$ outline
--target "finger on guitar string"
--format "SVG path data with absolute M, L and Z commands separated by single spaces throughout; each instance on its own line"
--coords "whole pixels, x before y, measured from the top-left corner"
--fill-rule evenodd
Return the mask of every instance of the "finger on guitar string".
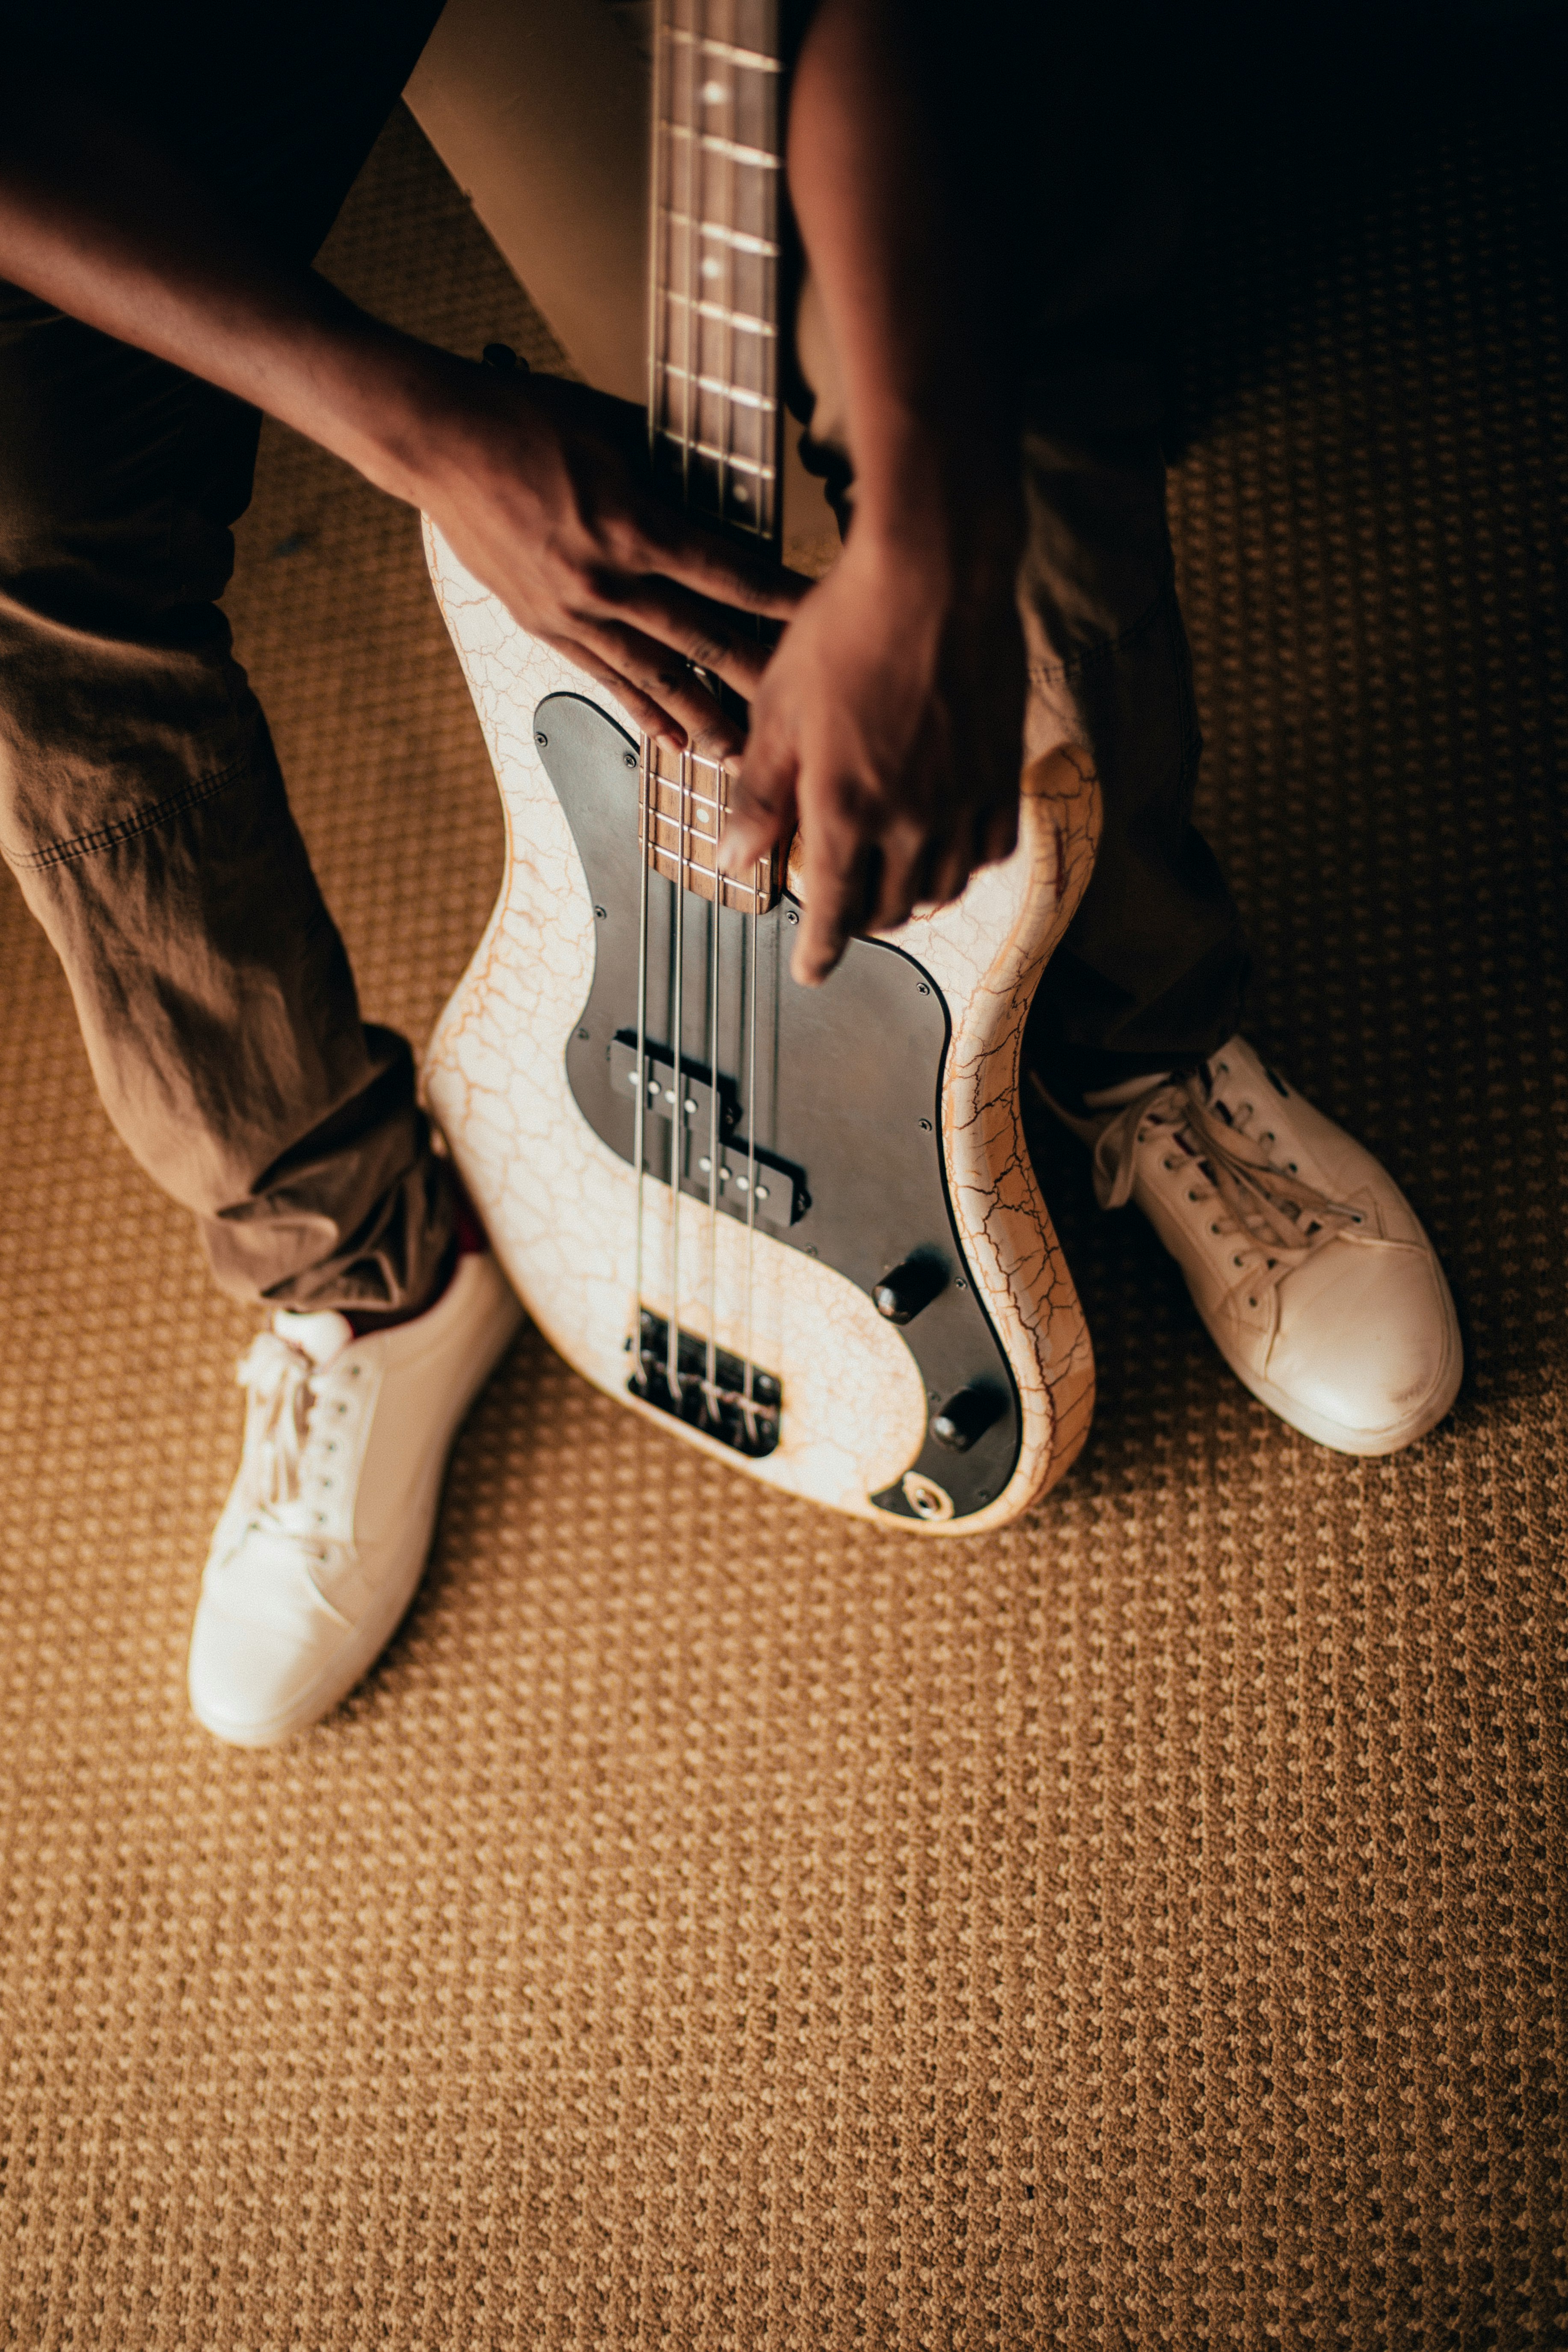
M 630 629 L 676 653 L 684 660 L 720 677 L 724 684 L 750 700 L 772 656 L 773 631 L 759 635 L 756 624 L 715 603 L 649 573 L 630 577 L 598 571 L 590 582 L 591 595 L 578 602 L 575 612 L 583 625 Z
M 931 877 L 943 845 L 927 840 L 921 828 L 905 818 L 888 824 L 877 840 L 877 861 L 872 870 L 874 885 L 864 927 L 872 931 L 887 931 L 901 926 L 920 904 L 930 901 L 933 895 Z
M 796 760 L 792 746 L 770 730 L 753 728 L 739 763 L 730 759 L 728 803 L 718 859 L 719 870 L 733 881 L 745 881 L 752 866 L 790 832 L 796 819 Z
M 870 894 L 879 877 L 879 860 L 876 848 L 845 826 L 825 822 L 802 834 L 801 919 L 791 962 L 791 975 L 800 986 L 820 986 L 837 967 L 851 937 L 865 928 Z
M 973 824 L 967 812 L 960 812 L 946 837 L 932 845 L 932 854 L 928 861 L 927 886 L 922 895 L 928 903 L 937 906 L 952 903 L 963 895 L 977 866 L 984 861 L 976 853 Z
M 767 555 L 723 539 L 659 501 L 647 500 L 639 506 L 636 518 L 650 556 L 641 568 L 673 582 L 711 603 L 758 617 L 788 621 L 814 583 L 810 578 L 783 567 Z
M 641 631 L 620 621 L 578 615 L 582 640 L 604 661 L 667 715 L 679 731 L 674 748 L 688 749 L 705 759 L 721 760 L 739 751 L 746 740 L 743 725 L 725 709 L 687 662 Z
M 587 645 L 563 636 L 547 635 L 539 639 L 609 690 L 641 732 L 653 737 L 676 752 L 686 744 L 686 732 L 669 712 L 639 689 L 609 661 L 600 656 Z

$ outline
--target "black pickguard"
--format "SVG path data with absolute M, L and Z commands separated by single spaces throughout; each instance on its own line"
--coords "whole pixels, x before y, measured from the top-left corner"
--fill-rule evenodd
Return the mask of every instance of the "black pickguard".
M 681 1065 L 706 1100 L 710 1046 L 706 1024 L 712 921 L 721 923 L 719 1066 L 723 1143 L 731 1160 L 748 1135 L 780 1185 L 796 1185 L 794 1223 L 779 1222 L 779 1190 L 762 1232 L 828 1265 L 869 1295 L 890 1269 L 913 1258 L 937 1261 L 947 1277 L 938 1295 L 901 1330 L 925 1380 L 930 1415 L 963 1392 L 991 1419 L 965 1451 L 954 1452 L 929 1433 L 911 1468 L 943 1487 L 960 1518 L 984 1507 L 1006 1485 L 1018 1457 L 1019 1413 L 1014 1380 L 963 1255 L 948 1200 L 940 1144 L 940 1088 L 950 1022 L 939 987 L 911 958 L 887 943 L 856 939 L 826 987 L 802 990 L 786 974 L 795 909 L 787 898 L 758 921 L 756 1100 L 746 1101 L 749 961 L 747 919 L 687 892 L 684 911 Z M 629 1164 L 634 1153 L 634 1092 L 626 1080 L 625 1034 L 637 1029 L 638 929 L 637 748 L 631 735 L 583 697 L 558 692 L 540 703 L 533 718 L 542 759 L 571 824 L 595 903 L 596 959 L 592 992 L 566 1051 L 568 1076 L 578 1107 L 594 1130 Z M 672 1010 L 674 885 L 649 875 L 647 1039 L 668 1056 Z M 645 1127 L 645 1166 L 668 1181 L 674 1125 L 650 1117 Z M 871 1499 L 897 1516 L 916 1516 L 898 1484 Z M 709 1178 L 694 1171 L 682 1189 L 706 1200 Z

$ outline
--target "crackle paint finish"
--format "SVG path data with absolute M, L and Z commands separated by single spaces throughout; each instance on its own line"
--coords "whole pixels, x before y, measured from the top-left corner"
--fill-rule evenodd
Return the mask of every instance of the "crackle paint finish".
M 946 998 L 952 1028 L 942 1093 L 942 1137 L 954 1222 L 1018 1387 L 1020 1454 L 1009 1483 L 984 1509 L 951 1521 L 892 1517 L 868 1499 L 900 1480 L 924 1442 L 928 1404 L 921 1372 L 899 1332 L 846 1277 L 757 1231 L 750 1267 L 745 1226 L 655 1181 L 645 1183 L 643 1305 L 668 1316 L 674 1217 L 679 1216 L 679 1323 L 781 1378 L 785 1403 L 776 1451 L 752 1461 L 629 1394 L 627 1339 L 633 1315 L 636 1174 L 587 1125 L 570 1093 L 564 1047 L 590 994 L 595 954 L 594 906 L 569 824 L 536 751 L 532 714 L 545 695 L 569 690 L 631 725 L 608 691 L 520 629 L 499 601 L 472 579 L 426 520 L 426 548 L 439 604 L 471 690 L 498 779 L 507 827 L 504 883 L 484 935 L 429 1043 L 425 1088 L 510 1278 L 541 1329 L 568 1361 L 603 1389 L 730 1465 L 786 1490 L 906 1531 L 972 1535 L 1009 1522 L 1070 1466 L 1087 1433 L 1093 1407 L 1093 1362 L 1082 1310 L 1032 1171 L 1016 1097 L 1020 1041 L 1036 982 L 1089 877 L 1099 822 L 1099 790 L 1087 754 L 1068 746 L 1033 761 L 1025 775 L 1018 848 L 1005 864 L 982 869 L 955 905 L 917 916 L 889 937 L 928 971 Z

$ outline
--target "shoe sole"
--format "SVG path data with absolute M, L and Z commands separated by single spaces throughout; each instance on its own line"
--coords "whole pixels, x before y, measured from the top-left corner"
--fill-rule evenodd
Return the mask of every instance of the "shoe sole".
M 480 1368 L 454 1412 L 450 1427 L 433 1465 L 426 1489 L 415 1506 L 418 1540 L 395 1575 L 388 1578 L 374 1612 L 354 1628 L 350 1641 L 286 1711 L 259 1724 L 233 1722 L 201 1710 L 191 1695 L 192 1710 L 205 1729 L 229 1745 L 254 1749 L 278 1746 L 330 1714 L 359 1685 L 393 1637 L 416 1596 L 428 1561 L 446 1474 L 464 1420 L 523 1320 L 523 1309 L 509 1293 L 498 1299 L 495 1319 L 479 1351 Z
M 1278 1417 L 1317 1444 L 1344 1454 L 1363 1458 L 1387 1456 L 1425 1437 L 1452 1409 L 1463 1379 L 1463 1350 L 1456 1311 L 1446 1281 L 1443 1286 L 1447 1316 L 1445 1357 L 1441 1375 L 1432 1394 L 1418 1413 L 1391 1430 L 1366 1432 L 1349 1429 L 1300 1405 L 1260 1376 L 1247 1372 L 1214 1342 L 1227 1368 L 1250 1393 Z

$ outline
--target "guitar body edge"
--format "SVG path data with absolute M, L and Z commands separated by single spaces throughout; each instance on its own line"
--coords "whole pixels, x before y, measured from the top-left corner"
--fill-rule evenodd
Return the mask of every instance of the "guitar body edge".
M 932 1398 L 903 1334 L 879 1316 L 865 1287 L 758 1227 L 754 1232 L 658 1181 L 644 1180 L 643 1301 L 648 1308 L 741 1353 L 784 1379 L 784 1402 L 777 1450 L 748 1458 L 686 1423 L 677 1432 L 714 1457 L 776 1486 L 885 1526 L 964 1536 L 1009 1523 L 1067 1470 L 1082 1444 L 1092 1410 L 1093 1366 L 1082 1315 L 1024 1145 L 1017 1099 L 1018 1052 L 1033 988 L 1088 878 L 1098 820 L 1096 783 L 1083 754 L 1066 751 L 1035 763 L 1026 777 L 1019 848 L 1006 864 L 978 874 L 957 906 L 916 918 L 889 942 L 937 982 L 950 1023 L 941 1087 L 941 1153 L 952 1225 L 1016 1392 L 1019 1444 L 1007 1483 L 981 1507 L 950 1518 L 897 1515 L 871 1499 L 896 1490 L 925 1443 Z M 535 740 L 535 712 L 550 695 L 568 695 L 627 730 L 626 717 L 606 691 L 520 630 L 497 600 L 468 577 L 426 520 L 426 545 L 436 592 L 476 703 L 501 794 L 508 835 L 503 887 L 479 947 L 437 1024 L 426 1056 L 426 1093 L 518 1294 L 549 1340 L 584 1375 L 668 1431 L 671 1417 L 628 1391 L 626 1340 L 635 1281 L 636 1175 L 582 1114 L 565 1065 L 595 982 L 597 914 L 578 846 Z

